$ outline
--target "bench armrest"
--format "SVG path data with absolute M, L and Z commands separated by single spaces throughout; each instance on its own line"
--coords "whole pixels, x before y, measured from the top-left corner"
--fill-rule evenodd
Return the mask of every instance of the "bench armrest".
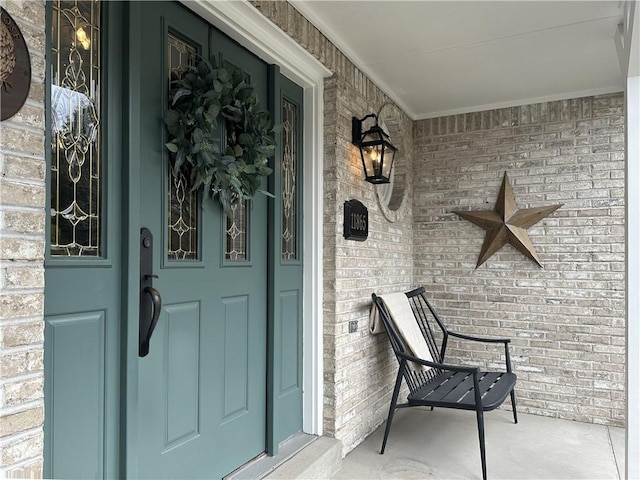
M 447 330 L 447 333 L 452 336 L 455 337 L 467 340 L 480 342 L 491 343 L 510 343 L 512 339 L 494 338 L 489 338 L 472 336 L 458 333 Z
M 506 371 L 511 374 L 512 368 L 511 364 L 509 348 L 510 339 L 490 338 L 477 337 L 453 332 L 447 330 L 448 335 L 461 339 L 479 342 L 488 343 L 500 343 L 504 344 L 505 352 L 505 359 Z
M 443 370 L 447 370 L 461 372 L 472 373 L 476 373 L 480 370 L 476 367 L 455 365 L 433 362 L 409 355 L 405 353 L 398 352 L 398 355 L 405 361 L 439 369 Z

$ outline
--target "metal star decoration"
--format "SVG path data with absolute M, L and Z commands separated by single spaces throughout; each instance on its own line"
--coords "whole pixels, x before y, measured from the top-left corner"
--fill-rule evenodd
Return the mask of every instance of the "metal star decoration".
M 478 259 L 476 269 L 485 262 L 495 253 L 508 243 L 512 245 L 523 254 L 542 267 L 539 257 L 527 233 L 526 229 L 536 224 L 562 206 L 563 204 L 523 209 L 517 209 L 516 202 L 508 179 L 507 172 L 505 171 L 500 191 L 495 205 L 494 210 L 478 211 L 453 211 L 459 216 L 481 227 L 487 231 Z

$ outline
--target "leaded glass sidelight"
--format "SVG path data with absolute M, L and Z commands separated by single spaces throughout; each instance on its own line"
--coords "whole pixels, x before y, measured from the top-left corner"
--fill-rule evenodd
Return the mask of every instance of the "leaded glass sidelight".
M 248 259 L 247 245 L 248 215 L 248 202 L 233 203 L 231 209 L 232 216 L 226 216 L 225 245 L 225 259 L 235 261 L 243 261 Z
M 283 99 L 282 108 L 283 153 L 282 164 L 282 260 L 296 260 L 298 256 L 297 220 L 298 216 L 298 208 L 297 175 L 299 150 L 298 141 L 298 112 L 295 104 Z
M 101 63 L 100 50 L 101 16 L 100 1 L 54 1 L 52 6 L 51 71 L 51 158 L 51 226 L 50 253 L 54 256 L 79 257 L 83 256 L 94 257 L 102 255 L 101 232 L 103 225 L 101 213 L 102 202 L 101 107 Z
M 168 217 L 168 259 L 173 260 L 190 260 L 197 259 L 198 250 L 197 231 L 198 223 L 197 210 L 197 193 L 191 190 L 188 180 L 182 172 L 175 173 L 171 165 L 169 165 L 168 180 L 168 190 L 169 194 L 168 203 L 169 210 Z M 195 47 L 170 34 L 168 38 L 167 53 L 168 51 L 169 81 L 182 73 L 186 67 L 195 65 L 195 61 L 197 52 Z

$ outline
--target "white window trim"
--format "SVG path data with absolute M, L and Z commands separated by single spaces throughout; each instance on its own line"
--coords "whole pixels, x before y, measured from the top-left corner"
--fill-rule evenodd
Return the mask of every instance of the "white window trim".
M 314 57 L 246 1 L 227 1 L 207 0 L 196 2 L 182 0 L 185 5 L 246 48 L 267 62 L 279 65 L 282 74 L 294 81 L 304 89 L 304 230 L 303 315 L 303 431 L 310 434 L 322 435 L 323 380 L 322 333 L 322 279 L 323 275 L 322 254 L 323 243 L 322 226 L 323 199 L 322 192 L 323 150 L 323 80 L 332 73 Z

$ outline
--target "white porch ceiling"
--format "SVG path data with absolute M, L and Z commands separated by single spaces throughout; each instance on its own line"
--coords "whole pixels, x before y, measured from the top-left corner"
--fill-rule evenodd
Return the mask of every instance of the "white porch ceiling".
M 514 0 L 510 1 L 290 0 L 292 4 L 414 119 L 418 119 L 619 91 L 623 90 L 623 80 L 614 41 L 617 26 L 624 19 L 621 1 L 536 1 Z

